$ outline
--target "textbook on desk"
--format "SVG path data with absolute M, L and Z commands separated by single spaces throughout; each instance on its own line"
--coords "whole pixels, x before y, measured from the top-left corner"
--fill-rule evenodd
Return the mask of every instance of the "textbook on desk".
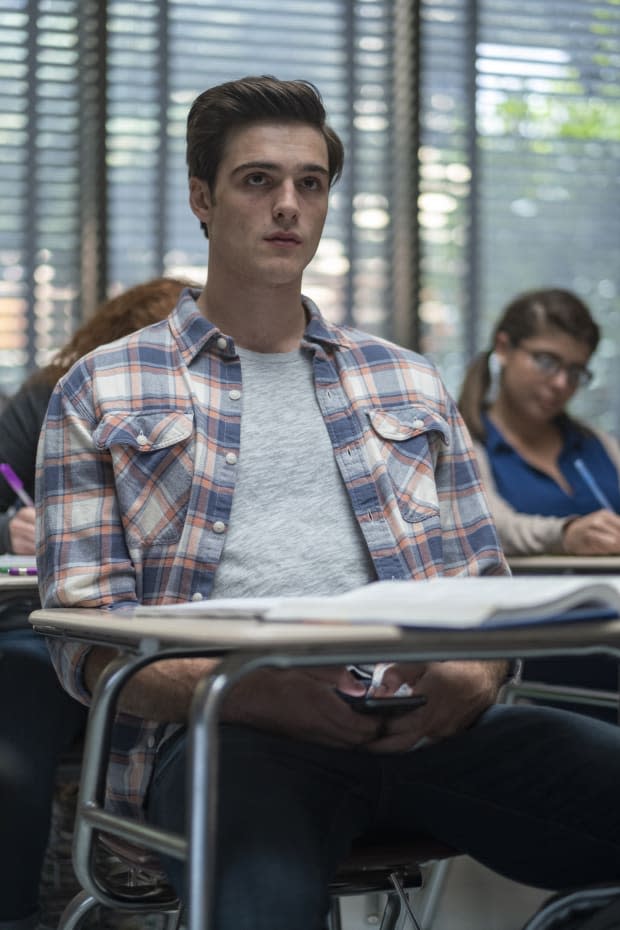
M 376 581 L 335 596 L 303 596 L 252 598 L 223 598 L 163 606 L 142 606 L 135 609 L 135 616 L 180 616 L 191 618 L 253 619 L 266 622 L 381 623 L 410 627 L 460 629 L 475 627 L 521 626 L 546 622 L 598 620 L 620 616 L 620 577 L 593 575 L 546 575 L 542 576 L 492 576 L 440 577 L 423 580 Z

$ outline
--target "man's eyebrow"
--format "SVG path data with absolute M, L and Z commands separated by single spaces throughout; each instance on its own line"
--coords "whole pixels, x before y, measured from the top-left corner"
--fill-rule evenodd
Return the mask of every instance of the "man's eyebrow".
M 282 165 L 273 162 L 251 161 L 239 165 L 233 169 L 232 175 L 248 170 L 255 170 L 278 171 L 282 170 Z M 323 165 L 318 163 L 305 163 L 295 167 L 295 171 L 310 173 L 317 173 L 328 176 L 330 171 Z

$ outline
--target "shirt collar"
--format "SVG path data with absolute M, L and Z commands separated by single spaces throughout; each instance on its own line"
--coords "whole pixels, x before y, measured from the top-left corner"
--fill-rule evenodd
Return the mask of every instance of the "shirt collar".
M 482 420 L 486 435 L 486 448 L 490 456 L 498 452 L 514 449 L 490 419 L 487 413 L 482 412 Z M 563 437 L 563 450 L 581 449 L 583 442 L 583 435 L 567 414 L 562 414 L 555 419 Z
M 485 430 L 486 438 L 486 447 L 490 456 L 501 450 L 512 449 L 510 445 L 496 427 L 487 414 L 483 411 L 482 416 L 482 422 Z
M 317 342 L 327 344 L 333 346 L 349 346 L 351 343 L 347 337 L 345 331 L 340 327 L 330 323 L 325 319 L 314 302 L 306 296 L 302 296 L 302 303 L 306 311 L 308 318 L 308 322 L 304 333 L 302 342 L 309 343 Z
M 232 355 L 232 340 L 223 333 L 202 314 L 196 304 L 201 290 L 187 287 L 183 290 L 176 306 L 169 317 L 169 324 L 173 336 L 179 346 L 186 363 L 192 360 L 200 352 L 222 336 L 229 341 L 229 350 Z M 335 346 L 351 344 L 343 329 L 330 323 L 323 317 L 315 303 L 307 297 L 302 296 L 302 303 L 307 313 L 308 321 L 301 343 L 309 347 L 313 344 L 320 343 Z M 217 347 L 221 355 L 222 349 Z
M 220 335 L 220 331 L 213 324 L 209 322 L 199 310 L 196 303 L 201 290 L 187 287 L 182 291 L 176 306 L 169 317 L 169 324 L 173 337 L 179 346 L 182 356 L 187 364 L 206 346 Z

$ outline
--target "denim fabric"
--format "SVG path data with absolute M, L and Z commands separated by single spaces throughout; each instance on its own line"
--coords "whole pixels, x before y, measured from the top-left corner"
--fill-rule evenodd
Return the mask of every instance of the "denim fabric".
M 327 881 L 355 837 L 363 834 L 399 840 L 423 832 L 455 847 L 509 878 L 545 888 L 559 888 L 620 877 L 620 816 L 617 793 L 620 782 L 620 731 L 612 725 L 548 708 L 494 706 L 472 728 L 442 742 L 409 753 L 375 755 L 359 751 L 342 751 L 295 741 L 243 727 L 222 725 L 216 873 L 216 927 L 222 930 L 317 930 L 325 925 Z M 168 745 L 158 762 L 149 797 L 148 816 L 152 822 L 176 830 L 185 829 L 185 737 Z M 169 875 L 183 898 L 184 877 L 182 865 L 169 861 Z

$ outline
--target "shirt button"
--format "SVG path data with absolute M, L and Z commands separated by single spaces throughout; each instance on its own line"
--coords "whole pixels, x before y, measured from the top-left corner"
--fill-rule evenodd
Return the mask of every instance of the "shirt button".
M 412 424 L 413 428 L 418 429 L 420 429 L 424 427 L 424 421 L 421 419 L 415 419 Z
M 197 602 L 202 601 L 203 597 L 203 595 L 199 592 L 194 592 L 196 593 L 192 594 L 191 600 L 195 602 Z
M 230 452 L 226 454 L 225 459 L 227 464 L 232 465 L 233 465 L 237 463 L 237 456 L 234 452 Z
M 227 339 L 223 336 L 219 336 L 216 343 L 219 349 L 224 350 L 226 349 L 228 344 Z
M 138 435 L 137 440 L 138 444 L 142 446 L 148 443 L 148 440 L 146 436 L 142 433 Z
M 238 389 L 234 389 L 229 392 L 229 398 L 232 400 L 239 400 L 241 396 L 241 391 L 237 390 Z
M 220 534 L 225 532 L 226 527 L 223 521 L 216 521 L 213 525 L 213 531 L 216 533 Z

